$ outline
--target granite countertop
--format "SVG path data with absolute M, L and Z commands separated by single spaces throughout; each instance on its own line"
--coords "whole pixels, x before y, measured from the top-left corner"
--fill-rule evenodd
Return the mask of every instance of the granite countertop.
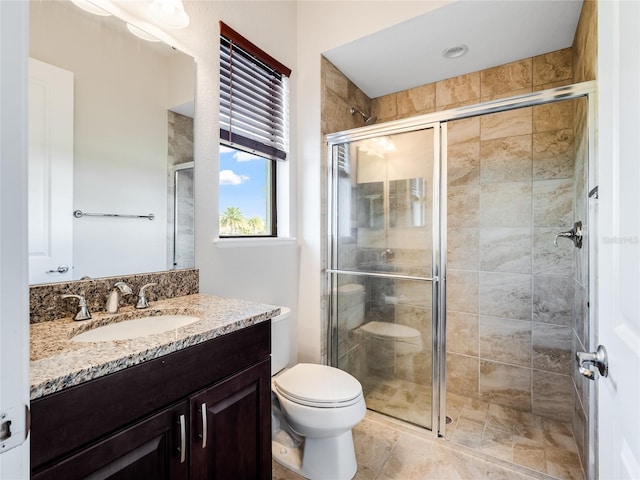
M 153 302 L 148 309 L 138 310 L 132 307 L 121 308 L 117 314 L 92 313 L 92 320 L 75 322 L 71 317 L 31 324 L 30 398 L 33 400 L 64 389 L 182 349 L 261 322 L 267 321 L 279 313 L 279 307 L 240 300 L 200 294 L 195 294 Z M 201 317 L 201 320 L 178 329 L 134 339 L 99 342 L 75 342 L 70 340 L 73 336 L 96 327 L 114 322 L 147 316 L 165 315 L 189 315 Z

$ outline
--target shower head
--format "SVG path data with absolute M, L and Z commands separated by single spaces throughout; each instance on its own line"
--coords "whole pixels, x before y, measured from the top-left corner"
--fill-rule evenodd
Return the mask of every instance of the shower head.
M 366 126 L 367 125 L 371 125 L 375 123 L 377 119 L 377 117 L 369 116 L 365 114 L 361 111 L 355 108 L 356 107 L 351 107 L 351 114 L 353 115 L 357 113 L 361 115 L 364 120 Z

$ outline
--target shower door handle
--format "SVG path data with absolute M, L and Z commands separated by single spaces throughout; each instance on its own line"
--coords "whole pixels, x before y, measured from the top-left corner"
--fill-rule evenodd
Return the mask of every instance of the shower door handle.
M 595 380 L 595 373 L 593 369 L 586 367 L 590 364 L 596 367 L 602 377 L 608 377 L 608 359 L 606 350 L 604 346 L 599 345 L 596 352 L 576 352 L 576 361 L 578 365 L 578 369 L 581 374 L 591 380 Z

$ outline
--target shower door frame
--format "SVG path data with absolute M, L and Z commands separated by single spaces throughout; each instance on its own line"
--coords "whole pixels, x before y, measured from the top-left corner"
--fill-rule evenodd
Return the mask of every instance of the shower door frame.
M 332 279 L 335 274 L 344 274 L 374 276 L 381 275 L 337 269 L 337 224 L 337 192 L 333 188 L 334 169 L 338 167 L 333 163 L 333 146 L 380 136 L 434 128 L 434 147 L 433 211 L 432 316 L 433 341 L 432 376 L 432 431 L 435 436 L 445 437 L 446 411 L 446 323 L 447 211 L 447 122 L 580 98 L 587 98 L 587 119 L 589 135 L 587 153 L 587 164 L 589 185 L 597 185 L 596 132 L 597 82 L 594 80 L 476 104 L 334 133 L 325 135 L 327 162 L 327 175 L 326 180 L 328 189 L 327 204 L 327 263 L 325 270 L 325 285 L 329 306 L 326 310 L 328 332 L 327 339 L 328 363 L 337 365 L 337 327 L 334 323 L 337 317 L 337 308 L 332 295 Z M 589 454 L 593 456 L 594 429 L 597 416 L 595 401 L 596 384 L 590 390 L 589 399 L 594 408 L 589 408 Z M 594 270 L 595 260 L 590 248 L 589 271 L 589 301 L 595 306 L 596 276 Z M 597 308 L 590 308 L 589 344 L 594 347 L 597 337 L 595 316 Z M 382 274 L 389 278 L 427 280 L 422 278 Z M 589 223 L 595 225 L 595 219 L 589 219 Z M 591 457 L 588 464 L 594 465 Z
M 441 189 L 443 173 L 446 186 L 446 151 L 442 151 L 443 137 L 446 145 L 446 125 L 439 122 L 428 121 L 426 122 L 415 122 L 410 125 L 400 125 L 396 128 L 390 128 L 390 123 L 385 124 L 384 133 L 380 133 L 379 128 L 371 127 L 361 134 L 353 130 L 347 133 L 346 139 L 340 134 L 328 135 L 328 191 L 329 228 L 327 282 L 328 293 L 333 291 L 332 277 L 337 274 L 426 282 L 430 282 L 432 286 L 432 352 L 444 347 L 444 316 L 444 312 L 440 310 L 446 301 L 446 293 L 441 280 L 444 276 L 441 266 L 446 264 L 446 252 L 439 247 L 444 244 L 440 236 L 442 231 L 446 232 L 446 222 L 440 212 L 446 211 L 446 197 L 442 200 Z M 333 190 L 333 180 L 338 164 L 332 161 L 333 147 L 338 144 L 363 140 L 383 135 L 391 135 L 433 129 L 432 218 L 432 277 L 423 277 L 400 274 L 347 270 L 339 269 L 337 263 L 337 235 L 337 212 L 333 208 L 336 203 L 337 190 Z M 439 379 L 446 366 L 441 364 L 442 354 L 432 354 L 432 402 L 431 431 L 440 431 L 440 417 L 438 404 L 442 398 L 444 390 L 444 379 Z M 328 338 L 328 359 L 330 364 L 337 365 L 337 325 L 329 324 L 330 332 Z M 337 303 L 329 294 L 329 319 L 337 319 Z M 442 342 L 436 341 L 443 338 Z

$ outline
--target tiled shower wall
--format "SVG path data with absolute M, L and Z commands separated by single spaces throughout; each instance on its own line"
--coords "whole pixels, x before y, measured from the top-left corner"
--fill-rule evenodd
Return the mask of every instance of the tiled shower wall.
M 467 395 L 543 416 L 570 422 L 573 412 L 573 395 L 570 375 L 572 366 L 571 358 L 574 287 L 573 272 L 573 245 L 565 240 L 557 248 L 552 245 L 555 234 L 573 224 L 574 122 L 575 103 L 571 101 L 517 110 L 449 123 L 448 251 L 447 340 L 448 392 Z

